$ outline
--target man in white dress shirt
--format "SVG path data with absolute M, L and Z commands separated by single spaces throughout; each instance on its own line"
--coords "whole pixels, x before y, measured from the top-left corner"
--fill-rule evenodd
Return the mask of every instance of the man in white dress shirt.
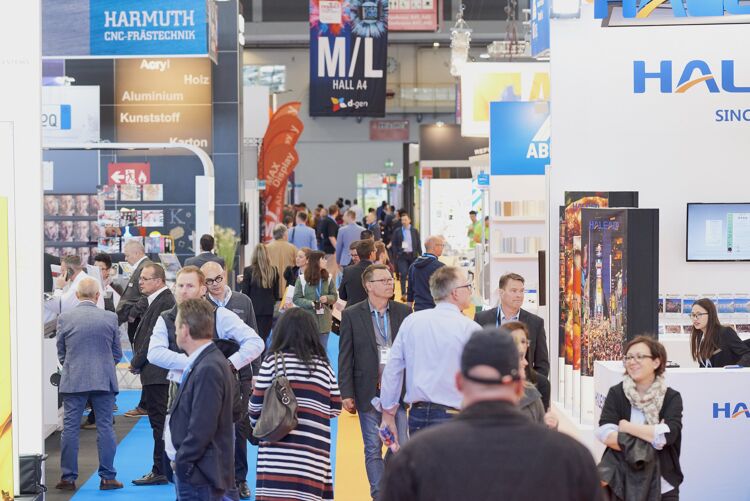
M 49 322 L 55 319 L 59 314 L 72 309 L 80 303 L 76 295 L 79 283 L 88 276 L 83 270 L 83 266 L 80 257 L 76 255 L 69 255 L 61 259 L 61 275 L 56 279 L 54 296 L 45 302 L 45 323 Z M 99 288 L 99 296 L 96 302 L 97 307 L 104 309 L 104 293 L 101 287 L 101 283 L 97 280 L 96 282 Z
M 379 405 L 382 409 L 383 423 L 398 437 L 395 419 L 404 380 L 406 380 L 406 391 L 403 401 L 411 405 L 409 416 L 409 432 L 412 434 L 426 427 L 448 420 L 460 410 L 462 397 L 455 385 L 455 374 L 460 370 L 460 357 L 465 344 L 473 333 L 481 329 L 480 325 L 461 313 L 471 304 L 472 286 L 466 273 L 461 268 L 445 266 L 435 271 L 430 279 L 430 290 L 436 302 L 436 308 L 413 313 L 405 319 L 392 346 L 382 377 Z

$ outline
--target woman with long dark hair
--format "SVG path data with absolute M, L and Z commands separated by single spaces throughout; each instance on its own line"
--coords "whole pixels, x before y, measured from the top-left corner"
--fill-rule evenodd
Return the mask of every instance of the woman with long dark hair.
M 551 393 L 551 385 L 548 378 L 534 370 L 529 362 L 528 350 L 530 335 L 527 327 L 525 323 L 516 321 L 512 321 L 502 325 L 509 329 L 517 344 L 522 355 L 526 359 L 525 370 L 527 381 L 531 382 L 540 394 L 545 412 L 549 410 Z M 521 343 L 519 343 L 519 336 L 523 338 Z
M 313 251 L 309 253 L 308 262 L 303 275 L 299 276 L 295 285 L 295 290 L 292 302 L 298 307 L 314 315 L 323 346 L 327 347 L 328 338 L 332 325 L 332 307 L 337 301 L 338 297 L 334 281 L 330 279 L 326 266 L 326 255 L 320 251 Z
M 750 366 L 750 348 L 742 342 L 735 330 L 728 326 L 721 325 L 715 305 L 712 300 L 705 298 L 696 300 L 692 307 L 691 318 L 693 326 L 690 339 L 691 352 L 693 359 L 699 363 L 701 367 L 721 367 L 732 365 Z
M 333 499 L 332 471 L 330 457 L 330 420 L 340 414 L 342 405 L 337 381 L 320 340 L 317 323 L 313 315 L 299 308 L 294 308 L 280 317 L 276 325 L 268 356 L 264 359 L 249 405 L 249 415 L 254 426 L 260 416 L 266 389 L 271 385 L 275 374 L 284 373 L 288 379 L 298 403 L 297 414 L 298 426 L 278 442 L 261 442 L 258 450 L 256 496 L 257 501 L 284 499 Z M 278 355 L 280 361 L 278 367 L 275 361 Z
M 278 289 L 279 275 L 276 269 L 272 266 L 265 244 L 257 244 L 254 250 L 250 267 L 246 267 L 243 273 L 242 292 L 249 297 L 252 301 L 260 336 L 266 342 L 272 327 L 275 303 L 278 299 Z

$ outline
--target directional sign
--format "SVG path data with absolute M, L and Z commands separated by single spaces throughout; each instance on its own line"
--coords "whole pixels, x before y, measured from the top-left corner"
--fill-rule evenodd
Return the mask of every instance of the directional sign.
M 136 185 L 150 184 L 150 163 L 108 163 L 108 185 L 114 185 L 129 184 Z

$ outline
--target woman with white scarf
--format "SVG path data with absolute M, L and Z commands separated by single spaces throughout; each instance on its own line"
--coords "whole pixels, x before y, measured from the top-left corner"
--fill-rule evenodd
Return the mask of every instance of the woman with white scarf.
M 675 500 L 679 499 L 679 486 L 683 479 L 679 462 L 682 428 L 682 414 L 683 408 L 681 394 L 665 385 L 664 372 L 667 360 L 665 347 L 654 338 L 639 335 L 625 346 L 625 356 L 623 361 L 626 371 L 623 382 L 610 388 L 602 410 L 599 427 L 596 431 L 597 438 L 608 447 L 617 451 L 621 450 L 618 440 L 618 433 L 625 433 L 651 444 L 657 452 L 661 478 L 661 493 L 650 493 L 649 499 Z

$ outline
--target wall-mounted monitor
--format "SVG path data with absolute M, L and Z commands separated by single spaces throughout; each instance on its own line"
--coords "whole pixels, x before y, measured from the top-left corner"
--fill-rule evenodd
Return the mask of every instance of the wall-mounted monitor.
M 687 208 L 687 236 L 686 257 L 687 261 L 750 261 L 750 203 L 688 203 Z

